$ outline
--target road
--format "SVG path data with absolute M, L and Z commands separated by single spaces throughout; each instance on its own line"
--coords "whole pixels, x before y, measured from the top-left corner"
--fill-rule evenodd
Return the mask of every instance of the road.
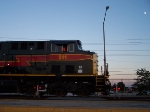
M 150 101 L 118 101 L 120 100 L 115 101 L 113 100 L 109 101 L 105 99 L 98 97 L 70 97 L 72 96 L 64 98 L 52 97 L 50 97 L 45 100 L 30 100 L 14 99 L 1 99 L 0 101 L 0 105 L 15 106 L 43 106 L 60 107 L 84 107 L 101 108 L 140 108 L 149 108 L 150 110 Z
M 150 101 L 125 101 L 115 100 L 117 101 L 111 100 L 107 100 L 103 98 L 99 97 L 93 97 L 95 96 L 89 97 L 78 97 L 69 96 L 61 98 L 55 97 L 50 97 L 44 100 L 34 99 L 35 100 L 29 99 L 28 100 L 22 99 L 0 99 L 0 112 L 30 112 L 28 111 L 37 112 L 113 112 L 111 111 L 116 112 L 142 112 L 140 111 L 149 112 L 150 110 Z

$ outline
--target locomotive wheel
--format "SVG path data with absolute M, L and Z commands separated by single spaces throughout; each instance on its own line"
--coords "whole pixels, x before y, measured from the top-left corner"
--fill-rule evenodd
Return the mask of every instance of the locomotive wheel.
M 63 88 L 61 87 L 57 87 L 53 89 L 53 94 L 58 97 L 62 97 L 66 96 L 68 92 Z

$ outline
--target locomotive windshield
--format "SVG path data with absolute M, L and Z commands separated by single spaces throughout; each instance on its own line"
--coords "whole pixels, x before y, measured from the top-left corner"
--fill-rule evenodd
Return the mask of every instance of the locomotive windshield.
M 82 50 L 82 45 L 81 40 L 80 42 L 78 39 L 77 44 L 79 50 Z

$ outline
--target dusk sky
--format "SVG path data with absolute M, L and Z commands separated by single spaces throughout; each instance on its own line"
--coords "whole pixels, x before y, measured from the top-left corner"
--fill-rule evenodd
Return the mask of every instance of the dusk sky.
M 137 69 L 144 68 L 150 71 L 150 0 L 0 0 L 0 41 L 29 40 L 62 40 L 81 40 L 83 45 L 83 49 L 93 51 L 98 53 L 99 57 L 99 69 L 103 64 L 103 24 L 106 7 L 107 6 L 111 7 L 107 10 L 105 25 L 106 47 L 106 58 L 109 65 L 110 79 L 132 79 L 137 78 L 135 74 Z

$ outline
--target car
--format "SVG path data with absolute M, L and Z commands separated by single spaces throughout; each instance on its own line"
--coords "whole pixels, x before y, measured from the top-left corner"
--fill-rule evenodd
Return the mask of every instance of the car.
M 139 92 L 135 95 L 140 96 L 144 95 L 144 93 L 143 92 Z
M 128 93 L 132 93 L 132 91 L 128 91 Z
M 114 91 L 111 91 L 108 93 L 113 94 L 114 94 Z
M 143 91 L 138 93 L 135 95 L 141 96 L 145 96 L 150 95 L 150 91 Z
M 150 95 L 150 91 L 143 91 L 144 95 L 147 95 L 145 96 Z
M 150 95 L 150 91 L 147 91 L 147 95 Z

